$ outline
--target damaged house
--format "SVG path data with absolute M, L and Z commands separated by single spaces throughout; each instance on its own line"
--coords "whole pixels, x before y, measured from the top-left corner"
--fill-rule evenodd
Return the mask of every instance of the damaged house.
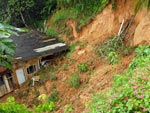
M 52 57 L 54 57 L 68 50 L 68 46 L 65 44 L 59 41 L 55 38 L 50 38 L 42 34 L 33 31 L 31 32 L 25 33 L 18 36 L 13 36 L 11 37 L 13 41 L 16 46 L 16 53 L 14 56 L 14 62 L 12 62 L 12 69 L 11 71 L 0 67 L 0 97 L 12 91 L 16 88 L 20 87 L 24 82 L 33 76 L 33 74 L 37 72 L 45 62 L 50 61 Z

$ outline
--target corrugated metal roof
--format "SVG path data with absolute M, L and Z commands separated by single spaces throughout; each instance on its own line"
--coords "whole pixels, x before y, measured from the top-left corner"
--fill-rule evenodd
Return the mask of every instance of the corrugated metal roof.
M 34 31 L 26 33 L 25 33 L 18 36 L 11 36 L 11 37 L 13 40 L 16 46 L 16 54 L 14 56 L 15 59 L 18 60 L 26 60 L 37 57 L 48 55 L 52 55 L 56 53 L 64 51 L 68 49 L 68 46 L 65 44 L 59 41 L 55 38 L 46 37 L 46 36 L 40 33 L 38 33 Z

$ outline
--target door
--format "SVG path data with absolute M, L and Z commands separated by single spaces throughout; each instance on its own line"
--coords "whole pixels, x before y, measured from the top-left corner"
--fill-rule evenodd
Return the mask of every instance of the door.
M 17 75 L 18 81 L 20 85 L 25 82 L 25 78 L 23 69 L 18 69 L 17 71 L 16 69 L 16 73 Z

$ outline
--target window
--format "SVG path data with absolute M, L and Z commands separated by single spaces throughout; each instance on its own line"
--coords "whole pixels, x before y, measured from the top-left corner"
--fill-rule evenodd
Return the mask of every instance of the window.
M 4 84 L 3 78 L 4 77 L 0 76 L 0 86 Z
M 28 74 L 32 74 L 32 73 L 36 72 L 36 65 L 32 65 L 27 68 L 27 72 Z

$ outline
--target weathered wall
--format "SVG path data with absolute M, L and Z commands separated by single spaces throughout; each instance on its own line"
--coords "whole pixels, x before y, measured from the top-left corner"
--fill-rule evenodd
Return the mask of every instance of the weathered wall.
M 32 65 L 36 65 L 38 70 L 39 68 L 40 70 L 39 61 L 40 58 L 34 58 L 36 59 L 32 59 L 25 62 L 21 61 L 17 62 L 18 63 L 13 64 L 13 69 L 12 70 L 13 72 L 12 73 L 14 78 L 14 82 L 17 88 L 18 87 L 20 86 L 18 82 L 18 79 L 16 74 L 16 70 L 22 68 L 24 71 L 24 73 L 26 80 L 32 77 L 33 74 L 28 74 L 27 71 L 27 67 L 31 66 Z

